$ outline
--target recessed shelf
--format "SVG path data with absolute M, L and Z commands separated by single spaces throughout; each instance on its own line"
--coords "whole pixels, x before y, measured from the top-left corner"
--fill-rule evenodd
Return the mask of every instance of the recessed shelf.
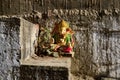
M 63 67 L 70 68 L 71 64 L 71 58 L 69 57 L 61 57 L 57 58 L 53 57 L 49 57 L 45 56 L 47 57 L 43 57 L 33 56 L 35 57 L 31 57 L 25 60 L 21 60 L 20 63 L 21 61 L 21 65 L 26 65 L 39 66 L 49 66 L 54 67 L 52 66 L 57 67 Z

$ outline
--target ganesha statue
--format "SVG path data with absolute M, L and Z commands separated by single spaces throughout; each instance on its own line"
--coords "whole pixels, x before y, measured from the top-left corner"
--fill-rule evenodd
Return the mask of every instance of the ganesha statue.
M 66 56 L 70 55 L 68 56 L 73 57 L 74 55 L 73 49 L 74 45 L 74 41 L 72 35 L 73 37 L 74 32 L 69 26 L 69 25 L 66 21 L 62 20 L 58 23 L 55 23 L 55 25 L 51 33 L 49 29 L 44 27 L 43 29 L 43 27 L 39 27 L 39 32 L 38 37 L 36 41 L 37 41 L 36 44 L 37 42 L 35 49 L 35 53 L 39 56 L 48 56 L 61 57 L 66 55 Z
M 68 23 L 66 21 L 62 20 L 61 21 L 60 23 L 56 23 L 54 28 L 52 32 L 51 33 L 52 37 L 51 44 L 51 48 L 54 50 L 52 51 L 59 52 L 60 56 L 62 53 L 62 55 L 71 54 L 72 58 L 74 55 L 73 49 L 74 45 L 73 37 L 72 37 L 74 33 L 74 31 L 70 28 Z

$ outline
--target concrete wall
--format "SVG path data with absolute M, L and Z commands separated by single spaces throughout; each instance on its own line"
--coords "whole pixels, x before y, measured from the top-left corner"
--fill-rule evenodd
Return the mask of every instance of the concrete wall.
M 5 19 L 1 21 L 0 22 L 0 80 L 14 80 L 12 79 L 16 76 L 19 76 L 19 70 L 20 69 L 16 68 L 20 66 L 19 62 L 20 56 L 20 51 L 19 36 L 19 31 L 20 23 L 19 19 L 13 18 L 11 19 Z

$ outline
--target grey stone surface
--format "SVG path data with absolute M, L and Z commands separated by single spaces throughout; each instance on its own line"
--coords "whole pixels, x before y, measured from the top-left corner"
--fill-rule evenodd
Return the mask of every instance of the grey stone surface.
M 104 28 L 103 29 L 101 32 L 97 32 L 99 31 L 93 33 L 93 43 L 94 41 L 93 48 L 93 58 L 94 62 L 98 65 L 98 71 L 103 72 L 105 72 L 106 76 L 117 77 L 119 78 L 120 76 L 120 67 L 119 69 L 120 63 L 120 55 L 119 51 L 120 53 L 119 49 L 120 51 L 120 46 L 119 42 L 120 38 L 119 34 L 120 34 L 119 26 L 120 26 L 118 21 L 120 20 L 115 20 L 118 18 L 112 17 L 107 17 L 109 18 L 104 17 L 103 19 L 104 20 L 99 23 L 96 23 L 98 24 L 93 26 L 100 29 L 100 28 Z
M 81 16 L 79 15 L 67 15 L 67 17 L 63 15 L 61 16 L 60 14 L 60 18 L 53 16 L 48 16 L 51 17 L 46 20 L 42 19 L 38 20 L 39 24 L 43 25 L 44 27 L 48 27 L 51 29 L 53 28 L 54 24 L 56 21 L 60 21 L 61 18 L 63 19 L 67 20 L 70 24 L 70 27 L 74 29 L 75 33 L 74 36 L 75 44 L 74 49 L 75 53 L 75 57 L 73 59 L 72 57 L 71 73 L 76 76 L 74 78 L 79 80 L 80 75 L 89 75 L 96 78 L 96 80 L 101 79 L 101 77 L 114 77 L 115 79 L 119 79 L 120 75 L 120 67 L 119 69 L 120 63 L 119 64 L 120 60 L 120 35 L 120 18 L 118 15 L 117 17 L 108 15 L 96 16 L 96 20 L 91 16 L 85 16 L 89 13 L 84 10 L 82 11 L 87 13 L 85 14 L 84 12 Z M 0 22 L 0 61 L 1 59 L 0 66 L 0 73 L 1 79 L 6 80 L 7 80 L 7 77 L 10 80 L 14 78 L 14 79 L 18 79 L 19 75 L 20 66 L 19 65 L 19 59 L 20 54 L 19 53 L 20 48 L 19 39 L 19 24 L 16 24 L 17 21 L 13 21 L 9 20 L 6 21 L 4 20 Z M 32 75 L 31 77 L 33 78 L 34 79 L 39 76 Z M 28 75 L 27 79 L 29 78 L 32 73 L 30 74 L 24 74 Z M 34 73 L 38 74 L 40 73 L 35 72 Z M 47 72 L 44 73 L 47 74 Z M 24 76 L 23 74 L 22 77 Z
M 19 37 L 19 25 L 21 25 L 16 23 L 13 21 L 0 21 L 0 80 L 13 80 L 13 68 L 17 66 L 21 66 L 19 64 L 20 52 Z M 19 21 L 19 20 L 16 19 L 16 21 L 18 21 L 19 24 Z

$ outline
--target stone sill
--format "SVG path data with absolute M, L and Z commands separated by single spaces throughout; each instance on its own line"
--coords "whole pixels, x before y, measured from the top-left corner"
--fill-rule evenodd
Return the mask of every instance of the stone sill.
M 58 58 L 52 57 L 31 57 L 25 60 L 20 60 L 20 64 L 23 65 L 36 66 L 43 66 L 56 67 L 61 67 L 70 68 L 71 64 L 71 58 L 67 57 L 62 57 Z

